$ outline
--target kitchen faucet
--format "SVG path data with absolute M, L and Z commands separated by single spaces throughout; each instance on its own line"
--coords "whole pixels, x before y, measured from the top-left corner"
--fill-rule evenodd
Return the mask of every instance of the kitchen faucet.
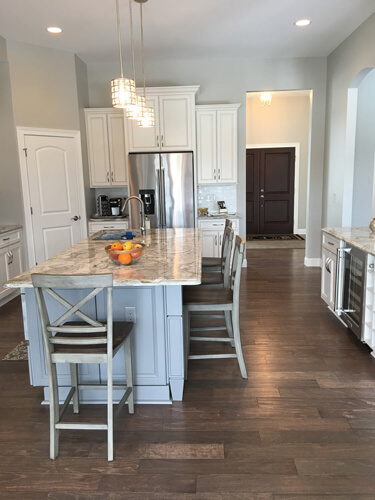
M 144 235 L 146 231 L 145 228 L 145 218 L 144 203 L 142 199 L 140 197 L 132 195 L 125 200 L 122 206 L 121 211 L 123 215 L 128 202 L 133 199 L 138 200 L 140 204 L 141 208 L 140 211 L 141 219 L 140 226 L 141 234 Z

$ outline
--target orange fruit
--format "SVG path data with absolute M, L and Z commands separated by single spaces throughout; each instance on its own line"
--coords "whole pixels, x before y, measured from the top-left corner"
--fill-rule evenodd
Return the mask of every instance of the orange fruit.
M 122 249 L 125 250 L 131 250 L 133 246 L 131 242 L 132 241 L 127 241 L 122 245 Z
M 123 249 L 123 245 L 121 243 L 117 242 L 111 245 L 111 250 L 121 250 Z
M 127 265 L 131 263 L 132 259 L 132 258 L 131 254 L 120 254 L 118 258 L 118 261 L 122 264 L 123 264 Z

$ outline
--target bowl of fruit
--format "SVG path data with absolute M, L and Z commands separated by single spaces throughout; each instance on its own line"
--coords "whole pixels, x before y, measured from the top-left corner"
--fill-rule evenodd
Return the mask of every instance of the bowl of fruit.
M 114 243 L 105 247 L 105 250 L 110 260 L 116 264 L 123 265 L 128 265 L 136 263 L 140 258 L 145 247 L 145 245 L 141 243 L 132 243 L 132 241 L 126 241 L 122 243 L 118 242 Z

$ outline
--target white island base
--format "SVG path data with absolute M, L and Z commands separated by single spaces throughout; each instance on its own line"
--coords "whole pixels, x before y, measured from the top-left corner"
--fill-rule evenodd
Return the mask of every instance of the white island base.
M 184 384 L 183 324 L 182 317 L 182 287 L 178 285 L 157 286 L 156 285 L 144 286 L 114 287 L 113 296 L 113 313 L 114 321 L 126 321 L 126 307 L 134 307 L 136 312 L 135 324 L 132 333 L 133 375 L 135 403 L 168 403 L 182 400 Z M 44 387 L 45 402 L 49 401 L 48 381 L 45 363 L 43 342 L 33 288 L 23 288 L 21 292 L 23 311 L 25 335 L 29 340 L 28 348 L 30 380 L 32 385 Z M 84 384 L 106 384 L 106 365 L 94 364 L 84 364 L 79 366 L 79 383 Z M 125 384 L 125 357 L 123 347 L 115 356 L 113 362 L 113 379 L 116 384 Z M 68 365 L 60 365 L 58 369 L 59 397 L 63 403 L 70 389 L 70 373 Z M 83 310 L 100 320 L 104 320 L 106 310 L 105 297 L 102 292 Z M 101 391 L 87 389 L 80 391 L 80 402 L 85 403 L 106 403 L 106 390 Z M 76 302 L 83 295 L 81 291 L 65 290 L 59 292 L 69 301 Z M 64 311 L 63 307 L 55 303 L 56 319 Z M 114 401 L 120 401 L 124 391 L 114 391 Z

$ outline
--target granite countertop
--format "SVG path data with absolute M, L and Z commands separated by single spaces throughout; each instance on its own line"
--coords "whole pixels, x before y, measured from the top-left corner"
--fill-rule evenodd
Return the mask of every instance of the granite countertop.
M 22 228 L 22 225 L 0 225 L 0 234 L 6 233 L 10 231 L 16 230 Z
M 334 227 L 332 228 L 324 228 L 323 231 L 336 237 L 347 242 L 360 249 L 372 255 L 375 255 L 375 234 L 367 227 L 349 227 L 345 228 L 339 227 Z
M 197 219 L 200 220 L 204 220 L 223 219 L 229 218 L 232 219 L 240 219 L 241 217 L 240 215 L 236 213 L 237 214 L 219 214 L 202 216 L 198 216 Z
M 21 288 L 32 287 L 31 278 L 31 273 L 38 273 L 68 275 L 113 273 L 114 286 L 187 285 L 195 285 L 201 282 L 201 231 L 195 227 L 190 229 L 152 229 L 145 235 L 138 235 L 133 241 L 145 243 L 146 247 L 141 258 L 133 265 L 124 266 L 113 263 L 108 257 L 104 248 L 112 242 L 106 240 L 99 241 L 92 240 L 97 236 L 111 231 L 100 231 L 79 243 L 16 277 L 4 285 L 10 288 Z

